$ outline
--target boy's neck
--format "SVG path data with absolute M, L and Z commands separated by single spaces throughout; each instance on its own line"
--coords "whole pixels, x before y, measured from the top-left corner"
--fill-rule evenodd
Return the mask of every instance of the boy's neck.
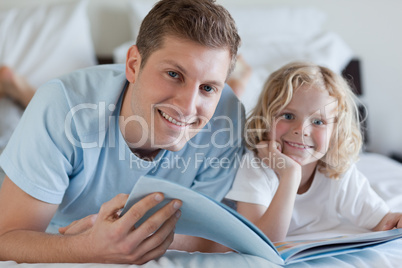
M 310 163 L 312 164 L 308 164 L 302 167 L 302 177 L 298 190 L 297 194 L 302 194 L 308 191 L 312 184 L 314 178 L 317 165 L 317 163 Z

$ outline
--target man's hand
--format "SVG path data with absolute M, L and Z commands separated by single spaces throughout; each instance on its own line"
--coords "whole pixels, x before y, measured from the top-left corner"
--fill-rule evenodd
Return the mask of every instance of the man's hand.
M 93 214 L 81 219 L 73 222 L 67 226 L 59 228 L 59 233 L 65 235 L 72 235 L 81 233 L 91 228 L 94 224 L 97 218 L 98 214 Z
M 177 200 L 173 200 L 149 218 L 137 228 L 134 227 L 135 223 L 139 221 L 147 211 L 162 201 L 164 196 L 160 193 L 153 193 L 138 202 L 128 210 L 126 214 L 120 218 L 119 215 L 120 210 L 127 201 L 128 195 L 124 194 L 118 195 L 110 201 L 103 204 L 98 214 L 91 215 L 72 223 L 68 226 L 59 229 L 60 233 L 66 235 L 84 235 L 89 243 L 91 254 L 95 255 L 102 262 L 143 264 L 164 254 L 173 240 L 175 225 L 180 216 L 181 201 Z

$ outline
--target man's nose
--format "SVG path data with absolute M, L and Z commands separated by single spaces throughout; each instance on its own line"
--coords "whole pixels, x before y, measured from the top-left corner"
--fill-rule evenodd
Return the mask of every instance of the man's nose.
M 179 108 L 184 117 L 192 116 L 196 114 L 198 98 L 199 98 L 199 86 L 196 84 L 190 84 L 183 86 L 185 87 L 179 88 L 180 92 L 175 100 L 175 105 Z

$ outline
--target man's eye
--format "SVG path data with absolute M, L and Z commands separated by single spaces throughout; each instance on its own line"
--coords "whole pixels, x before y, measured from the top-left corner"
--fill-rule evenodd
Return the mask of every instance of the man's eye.
M 169 76 L 174 77 L 172 78 L 177 78 L 179 76 L 178 73 L 177 73 L 173 71 L 168 71 Z
M 204 85 L 200 87 L 207 92 L 213 91 L 213 87 L 207 85 Z
M 318 119 L 313 119 L 313 122 L 312 123 L 316 125 L 323 125 L 324 123 L 322 120 Z
M 292 114 L 286 113 L 282 115 L 283 118 L 287 120 L 289 120 L 294 119 L 294 116 Z

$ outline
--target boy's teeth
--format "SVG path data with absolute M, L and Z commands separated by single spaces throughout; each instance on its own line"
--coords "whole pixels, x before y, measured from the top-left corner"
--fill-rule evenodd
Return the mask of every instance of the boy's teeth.
M 185 123 L 179 122 L 165 113 L 161 111 L 160 110 L 161 115 L 170 122 L 176 125 L 181 126 L 185 126 Z
M 289 142 L 290 145 L 295 147 L 305 149 L 309 148 L 309 146 L 300 145 L 300 144 L 291 143 Z

